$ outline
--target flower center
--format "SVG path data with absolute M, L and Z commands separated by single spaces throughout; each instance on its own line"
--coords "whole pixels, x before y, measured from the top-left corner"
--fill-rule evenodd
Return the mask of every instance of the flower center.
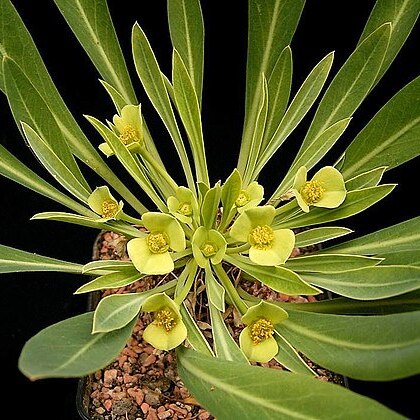
M 156 254 L 160 254 L 165 252 L 168 251 L 169 247 L 169 239 L 167 234 L 166 233 L 158 232 L 153 232 L 148 235 L 147 240 L 147 244 L 151 252 Z
M 202 252 L 204 256 L 208 258 L 216 254 L 217 250 L 217 248 L 214 244 L 210 242 L 206 242 L 201 249 Z
M 174 315 L 172 311 L 168 309 L 162 309 L 158 311 L 157 311 L 154 316 L 154 323 L 158 326 L 163 327 L 166 331 L 167 332 L 171 331 L 176 325 L 176 320 Z
M 299 192 L 306 203 L 309 205 L 316 203 L 321 199 L 325 190 L 326 189 L 322 187 L 322 182 L 316 180 L 313 180 L 306 182 L 301 188 Z
M 262 318 L 251 324 L 250 329 L 250 335 L 253 342 L 256 345 L 269 338 L 273 335 L 273 331 L 274 329 L 273 324 L 270 319 Z
M 266 225 L 262 226 L 259 225 L 251 231 L 249 236 L 249 240 L 252 246 L 256 247 L 257 249 L 264 250 L 271 249 L 274 238 L 274 234 L 273 230 L 270 226 Z
M 114 218 L 119 208 L 117 203 L 113 200 L 106 200 L 102 202 L 102 217 L 107 218 Z
M 179 213 L 185 216 L 191 216 L 192 214 L 192 207 L 190 203 L 186 202 L 179 204 L 178 211 Z
M 241 190 L 235 202 L 235 205 L 238 207 L 242 207 L 247 204 L 250 200 L 248 193 L 245 190 Z
M 131 124 L 126 124 L 128 125 L 125 125 L 119 137 L 119 138 L 124 145 L 128 145 L 134 142 L 139 142 L 139 140 L 137 132 L 135 129 Z

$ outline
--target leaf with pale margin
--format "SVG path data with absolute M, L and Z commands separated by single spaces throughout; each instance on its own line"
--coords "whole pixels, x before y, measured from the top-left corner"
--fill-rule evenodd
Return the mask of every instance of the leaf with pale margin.
M 65 0 L 54 0 L 55 3 L 82 46 L 105 81 L 112 84 L 123 96 L 127 104 L 137 104 L 136 98 L 124 59 L 109 12 L 106 0 L 97 0 L 93 2 L 90 0 L 74 0 L 70 2 Z
M 225 310 L 225 291 L 224 287 L 220 285 L 214 276 L 211 268 L 209 263 L 205 269 L 206 278 L 205 276 L 206 292 L 209 300 L 219 311 L 224 312 Z
M 280 266 L 272 267 L 255 265 L 247 258 L 239 256 L 235 256 L 225 255 L 224 260 L 233 265 L 239 268 L 248 274 L 274 290 L 278 292 L 290 295 L 297 295 L 301 294 L 306 295 L 315 295 L 320 293 L 321 291 L 305 282 L 299 275 L 290 270 Z
M 369 122 L 346 149 L 344 161 L 340 170 L 346 179 L 380 166 L 387 166 L 387 170 L 394 168 L 420 155 L 420 144 L 419 140 L 420 134 L 420 99 L 418 93 L 420 89 L 420 76 L 408 84 L 395 95 L 389 101 Z
M 375 266 L 381 263 L 382 259 L 357 255 L 339 254 L 321 254 L 319 255 L 304 255 L 288 259 L 285 264 L 284 267 L 299 273 L 311 272 L 318 273 L 325 273 L 340 272 Z
M 386 381 L 398 379 L 420 373 L 420 311 L 378 316 L 345 316 L 294 311 L 289 311 L 289 318 L 275 328 L 311 360 L 326 368 L 351 378 L 369 381 Z
M 365 300 L 373 300 L 396 296 L 415 290 L 420 289 L 420 267 L 391 265 L 368 267 L 345 272 L 325 273 L 302 273 L 301 275 L 304 280 L 319 287 L 329 290 L 337 294 L 354 299 Z
M 211 188 L 205 193 L 202 204 L 201 209 L 202 225 L 208 229 L 212 229 L 214 225 L 216 218 L 221 195 L 221 188 L 219 182 L 214 186 L 216 187 Z
M 220 312 L 214 305 L 210 304 L 209 309 L 211 320 L 213 343 L 215 354 L 218 359 L 239 362 L 249 364 L 248 360 L 243 352 L 235 341 L 230 333 Z
M 274 228 L 295 228 L 335 221 L 352 216 L 361 212 L 378 202 L 388 195 L 396 186 L 392 184 L 383 184 L 385 185 L 376 186 L 348 192 L 345 201 L 337 208 L 333 209 L 313 208 L 307 213 L 300 212 L 297 216 L 291 218 L 283 222 L 280 217 L 275 219 Z
M 395 419 L 402 419 L 403 417 L 375 401 L 359 395 L 335 384 L 315 380 L 310 376 L 304 375 L 228 361 L 224 361 L 206 356 L 185 348 L 177 348 L 177 357 L 179 373 L 186 386 L 199 403 L 219 420 L 229 420 L 239 418 L 248 418 L 265 420 L 289 420 L 293 418 L 308 419 L 323 419 L 336 417 L 338 413 L 345 413 L 348 418 L 368 418 L 372 420 Z M 229 405 L 220 402 L 229 400 Z
M 382 166 L 362 173 L 361 174 L 351 178 L 346 181 L 345 184 L 347 191 L 351 191 L 357 189 L 362 189 L 368 187 L 375 186 L 379 184 L 385 171 L 387 170 L 386 166 Z M 341 171 L 341 167 L 336 169 Z
M 55 188 L 22 163 L 1 145 L 0 146 L 0 174 L 22 185 L 27 188 L 32 190 L 43 196 L 47 197 L 56 202 L 77 212 L 86 216 L 96 216 L 93 212 Z
M 66 273 L 81 274 L 82 272 L 82 265 L 52 258 L 28 252 L 2 245 L 0 245 L 0 273 L 5 273 L 45 271 L 68 272 Z
M 179 52 L 180 56 L 186 67 L 198 99 L 199 107 L 201 107 L 201 103 L 204 63 L 204 25 L 200 2 L 199 0 L 169 0 L 167 4 L 168 6 L 168 19 L 171 39 L 174 48 Z
M 118 271 L 127 271 L 134 267 L 133 263 L 131 261 L 113 260 L 98 260 L 96 261 L 92 261 L 88 263 L 83 266 L 83 274 L 89 274 L 93 271 L 102 270 L 109 272 Z
M 245 170 L 246 162 L 258 111 L 261 86 L 259 82 L 260 76 L 263 73 L 270 77 L 279 56 L 284 48 L 290 44 L 300 18 L 304 5 L 304 0 L 250 0 L 248 18 L 248 39 L 246 89 L 245 119 L 243 136 L 238 163 L 238 170 L 242 175 Z
M 108 273 L 104 274 L 85 284 L 78 288 L 73 294 L 78 294 L 87 293 L 98 290 L 113 289 L 118 288 L 129 285 L 135 282 L 146 275 L 140 273 L 134 268 L 130 269 L 132 270 L 127 270 Z
M 351 229 L 340 227 L 327 226 L 323 227 L 309 229 L 301 232 L 296 233 L 295 238 L 295 247 L 301 248 L 309 246 L 318 244 L 330 240 L 335 239 L 353 232 Z
M 381 254 L 376 255 L 381 258 L 384 258 L 383 265 L 405 265 L 420 266 L 420 248 L 413 248 L 415 249 L 387 253 Z
M 391 252 L 406 251 L 420 248 L 420 216 L 411 219 L 363 236 L 322 250 L 323 253 L 342 253 L 368 255 L 373 255 Z
M 134 320 L 123 328 L 107 333 L 91 334 L 93 318 L 93 312 L 89 312 L 65 320 L 47 327 L 28 340 L 24 346 L 18 362 L 19 369 L 23 374 L 32 380 L 47 378 L 67 378 L 71 377 L 80 378 L 103 368 L 115 359 L 128 341 L 134 326 Z

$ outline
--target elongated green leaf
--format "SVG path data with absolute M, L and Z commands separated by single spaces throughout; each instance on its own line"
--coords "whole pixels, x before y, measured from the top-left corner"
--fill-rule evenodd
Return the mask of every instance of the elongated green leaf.
M 215 354 L 219 359 L 244 363 L 249 364 L 248 360 L 238 345 L 233 338 L 229 331 L 219 310 L 213 305 L 209 305 L 209 308 L 211 320 L 213 343 Z
M 277 228 L 295 228 L 329 222 L 342 219 L 359 213 L 373 205 L 385 197 L 394 189 L 395 185 L 389 184 L 385 184 L 379 186 L 366 188 L 348 192 L 345 201 L 337 209 L 327 209 L 315 208 L 311 209 L 309 213 L 299 213 L 297 216 L 283 222 L 280 217 L 276 219 L 274 226 Z
M 302 278 L 307 282 L 349 298 L 364 300 L 373 300 L 396 296 L 415 290 L 420 289 L 420 284 L 419 280 L 420 272 L 420 267 L 384 265 L 382 266 L 368 267 L 345 272 L 327 273 L 308 273 L 302 274 Z
M 311 375 L 318 376 L 308 365 L 302 358 L 299 354 L 287 340 L 275 331 L 274 337 L 278 345 L 279 349 L 278 353 L 275 357 L 275 360 L 291 371 L 295 373 L 307 375 Z
M 163 77 L 155 56 L 145 34 L 137 23 L 133 26 L 132 37 L 132 42 L 134 61 L 137 73 L 146 92 L 151 102 L 164 123 L 173 141 L 181 161 L 187 180 L 189 188 L 195 192 L 195 183 L 193 178 L 186 151 L 175 117 L 171 104 Z
M 113 102 L 118 113 L 121 114 L 121 111 L 123 107 L 127 104 L 126 101 L 122 95 L 110 84 L 103 80 L 99 80 L 109 95 Z
M 243 135 L 238 163 L 239 173 L 244 174 L 248 151 L 251 143 L 259 106 L 259 100 L 261 96 L 259 80 L 262 73 L 270 77 L 274 67 L 283 49 L 290 44 L 304 6 L 304 0 L 250 0 L 248 15 L 248 39 L 245 119 Z
M 392 24 L 393 31 L 392 31 L 388 48 L 380 70 L 376 78 L 375 84 L 378 82 L 391 64 L 406 40 L 419 16 L 420 6 L 418 2 L 414 0 L 377 0 L 375 5 L 367 22 L 360 39 L 359 44 L 370 34 L 384 23 L 389 22 Z
M 214 276 L 212 271 L 209 265 L 205 269 L 206 276 L 205 281 L 206 287 L 206 291 L 208 298 L 212 305 L 220 311 L 223 312 L 225 311 L 225 289 L 219 284 Z
M 75 291 L 75 295 L 76 294 L 88 293 L 92 291 L 119 288 L 131 284 L 145 276 L 138 272 L 134 267 L 130 270 L 114 272 L 102 275 L 87 283 L 82 286 Z
M 24 129 L 20 124 L 24 122 L 32 126 L 48 145 L 51 149 L 67 167 L 80 184 L 88 193 L 91 191 L 86 181 L 81 173 L 61 131 L 47 105 L 34 86 L 14 61 L 9 59 L 3 59 L 3 73 L 7 98 L 15 120 L 20 130 Z M 46 163 L 41 161 L 42 164 Z
M 110 230 L 123 235 L 128 238 L 143 237 L 144 235 L 137 229 L 124 222 L 110 220 L 106 223 L 102 222 L 98 219 L 98 215 L 92 214 L 97 217 L 90 217 L 73 214 L 62 212 L 42 212 L 44 213 L 39 213 L 32 216 L 31 220 L 50 220 L 64 222 L 93 228 L 103 230 Z
M 200 2 L 199 0 L 168 0 L 168 17 L 171 40 L 174 48 L 179 52 L 180 56 L 186 67 L 198 99 L 198 103 L 201 104 L 203 78 L 204 60 L 204 25 Z
M 286 175 L 279 186 L 273 194 L 273 198 L 280 196 L 288 190 L 292 185 L 296 174 L 300 167 L 305 166 L 308 170 L 314 167 L 334 145 L 346 129 L 350 122 L 350 118 L 349 118 L 338 121 L 324 131 L 310 143 L 300 149 L 296 157 Z
M 126 272 L 131 270 L 134 266 L 131 261 L 111 260 L 98 260 L 96 261 L 92 261 L 88 263 L 83 266 L 83 274 L 89 274 L 96 271 L 101 270 L 109 272 L 122 271 Z M 108 273 L 103 273 L 106 274 Z
M 136 104 L 136 98 L 127 69 L 121 49 L 119 45 L 112 21 L 109 12 L 106 0 L 93 1 L 87 0 L 75 0 L 71 2 L 64 0 L 54 0 L 57 6 L 104 80 L 112 84 L 123 96 L 127 104 Z
M 197 325 L 193 318 L 189 312 L 186 308 L 185 301 L 180 308 L 180 312 L 184 323 L 187 329 L 187 340 L 194 350 L 200 353 L 210 356 L 214 356 L 213 350 L 211 348 L 208 342 Z
M 26 342 L 19 359 L 19 368 L 23 374 L 32 380 L 59 377 L 73 377 L 80 378 L 96 371 L 106 366 L 116 358 L 127 342 L 134 326 L 134 321 L 130 323 L 121 329 L 107 333 L 91 334 L 93 311 L 73 317 L 50 326 L 44 329 Z
M 364 188 L 378 185 L 382 178 L 384 171 L 385 173 L 386 167 L 382 166 L 362 173 L 361 174 L 351 178 L 346 181 L 345 184 L 347 190 L 350 191 L 357 189 L 362 189 Z M 341 171 L 341 166 L 340 169 Z
M 197 181 L 209 184 L 209 181 L 206 160 L 202 127 L 199 101 L 187 69 L 177 50 L 174 50 L 173 61 L 173 88 L 176 105 L 180 116 L 187 133 L 191 149 L 196 170 Z
M 370 419 L 402 419 L 403 417 L 374 401 L 350 391 L 341 386 L 316 380 L 312 377 L 288 372 L 254 366 L 207 357 L 188 349 L 182 348 L 177 351 L 178 368 L 181 378 L 194 397 L 219 420 L 229 420 L 235 418 L 264 419 L 268 420 L 313 419 L 323 419 L 336 417 L 337 413 L 345 413 L 346 418 L 356 418 L 366 416 Z M 228 399 L 230 404 L 220 404 Z
M 92 191 L 87 189 L 79 181 L 72 171 L 67 165 L 55 152 L 47 142 L 36 133 L 30 126 L 25 123 L 22 123 L 22 127 L 25 136 L 30 146 L 37 157 L 42 164 L 55 179 L 65 188 L 77 198 L 86 203 L 91 192 Z
M 420 311 L 379 316 L 347 316 L 291 311 L 287 320 L 275 327 L 283 335 L 297 348 L 312 360 L 320 365 L 349 377 L 364 380 L 391 380 L 406 377 L 420 372 Z
M 275 132 L 283 116 L 287 106 L 291 89 L 292 75 L 292 52 L 290 46 L 286 46 L 281 53 L 275 65 L 271 74 L 268 79 L 268 112 L 262 147 L 265 148 Z
M 388 22 L 377 29 L 358 46 L 341 68 L 336 75 L 324 95 L 319 105 L 311 125 L 305 138 L 302 148 L 306 149 L 311 142 L 315 139 L 327 128 L 337 121 L 351 117 L 354 112 L 358 107 L 369 92 L 381 67 L 387 48 L 391 32 L 391 26 Z
M 305 80 L 293 99 L 275 132 L 269 140 L 267 145 L 259 159 L 257 168 L 254 173 L 258 173 L 264 166 L 279 148 L 304 117 L 310 109 L 320 93 L 326 81 L 333 62 L 334 54 L 330 53 L 319 62 L 310 73 Z
M 259 266 L 254 264 L 248 259 L 244 257 L 225 255 L 224 259 L 228 262 L 234 265 L 269 287 L 276 291 L 290 295 L 297 295 L 301 294 L 306 295 L 315 295 L 321 292 L 320 290 L 306 283 L 299 275 L 288 269 L 280 266 L 274 267 Z
M 373 255 L 390 252 L 407 251 L 420 248 L 420 217 L 416 217 L 389 227 L 382 229 L 378 231 L 322 250 L 322 252 L 331 253 L 343 253 L 367 255 Z
M 9 0 L 0 0 L 0 58 L 7 57 L 14 61 L 19 67 L 44 101 L 66 139 L 71 149 L 77 157 L 111 185 L 117 191 L 138 211 L 142 211 L 142 207 L 135 196 L 116 175 L 112 172 L 86 137 L 65 104 L 50 77 L 30 35 L 12 4 Z M 2 68 L 0 68 L 0 90 L 5 92 L 5 88 Z
M 346 150 L 343 166 L 341 170 L 345 179 L 377 167 L 386 165 L 388 170 L 420 155 L 420 145 L 418 140 L 420 135 L 420 101 L 418 93 L 420 89 L 420 77 L 417 77 L 396 94 L 373 118 L 356 137 Z
M 417 248 L 409 250 L 395 252 L 391 252 L 377 255 L 379 257 L 384 259 L 382 264 L 391 265 L 409 265 L 420 266 L 420 248 Z
M 83 265 L 68 262 L 32 253 L 27 252 L 0 244 L 0 273 L 26 272 L 45 271 L 50 271 L 65 272 L 77 274 L 81 274 Z
M 0 144 L 0 174 L 32 190 L 81 214 L 92 217 L 96 215 L 92 211 L 63 193 L 52 186 L 30 169 L 23 164 L 2 146 Z
M 201 209 L 202 224 L 208 229 L 212 229 L 216 219 L 219 204 L 221 195 L 221 188 L 218 182 L 215 187 L 209 189 L 206 193 L 203 199 L 203 203 Z
M 351 270 L 378 265 L 383 260 L 379 258 L 367 257 L 355 255 L 337 254 L 322 254 L 320 255 L 310 255 L 291 258 L 285 263 L 285 267 L 299 273 L 303 272 L 328 273 Z
M 364 301 L 357 300 L 341 297 L 328 300 L 306 303 L 279 303 L 279 305 L 287 311 L 292 310 L 296 310 L 308 312 L 326 313 L 347 315 L 351 314 L 358 315 L 381 315 L 395 313 L 400 313 L 420 310 L 420 290 L 416 290 L 399 296 L 383 299 Z
M 347 228 L 339 227 L 326 226 L 326 227 L 315 228 L 306 230 L 295 235 L 295 247 L 301 248 L 317 244 L 343 236 L 349 234 L 353 232 L 352 230 Z
M 240 192 L 242 186 L 242 182 L 241 177 L 239 173 L 236 168 L 235 168 L 231 174 L 222 186 L 221 193 L 221 200 L 223 207 L 224 213 L 223 211 L 223 216 L 226 217 L 233 206 Z

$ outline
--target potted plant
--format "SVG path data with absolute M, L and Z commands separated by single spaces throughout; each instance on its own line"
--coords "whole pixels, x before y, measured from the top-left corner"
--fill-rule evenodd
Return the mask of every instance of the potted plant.
M 417 217 L 350 239 L 344 219 L 362 213 L 393 192 L 395 184 L 380 183 L 385 172 L 418 156 L 415 138 L 418 122 L 418 79 L 414 79 L 393 96 L 333 160 L 328 153 L 347 131 L 353 114 L 382 77 L 409 35 L 418 15 L 418 5 L 409 1 L 394 7 L 387 1 L 377 1 L 354 51 L 334 72 L 332 52 L 320 58 L 301 85 L 290 93 L 292 56 L 289 46 L 305 2 L 249 1 L 249 36 L 244 130 L 236 169 L 228 168 L 226 177 L 216 182 L 208 172 L 201 115 L 203 40 L 202 14 L 199 1 L 168 1 L 168 16 L 173 49 L 172 73 L 163 74 L 142 28 L 136 22 L 132 28 L 133 63 L 145 94 L 140 104 L 133 91 L 138 80 L 130 78 L 111 25 L 106 2 L 55 2 L 100 73 L 102 84 L 115 106 L 113 113 L 103 118 L 85 115 L 94 129 L 88 141 L 57 93 L 17 12 L 9 1 L 0 1 L 2 71 L 1 88 L 5 92 L 16 123 L 37 158 L 67 192 L 55 188 L 1 147 L 0 173 L 64 206 L 66 211 L 37 213 L 33 219 L 54 220 L 115 232 L 127 238 L 128 261 L 96 261 L 77 264 L 1 246 L 2 272 L 55 271 L 89 276 L 75 292 L 80 294 L 127 285 L 147 276 L 162 276 L 169 280 L 148 291 L 107 297 L 93 310 L 55 324 L 37 333 L 23 348 L 19 363 L 20 370 L 31 379 L 86 376 L 114 361 L 130 336 L 139 313 L 153 313 L 142 338 L 156 349 L 167 351 L 175 349 L 180 376 L 197 401 L 218 418 L 229 418 L 242 409 L 251 417 L 283 418 L 312 415 L 316 403 L 323 408 L 314 415 L 324 419 L 341 409 L 345 418 L 363 414 L 398 419 L 398 413 L 336 385 L 317 381 L 305 358 L 347 377 L 363 380 L 387 381 L 419 374 L 418 323 L 418 262 Z M 151 101 L 173 141 L 184 177 L 164 166 L 159 143 L 150 133 L 144 103 Z M 242 277 L 286 295 L 317 296 L 328 290 L 334 296 L 328 301 L 299 304 L 255 298 L 234 281 L 231 268 Z M 196 313 L 190 310 L 190 293 L 199 280 L 204 284 L 212 336 L 211 346 L 198 327 Z M 275 161 L 289 136 L 298 144 L 283 175 L 267 188 L 260 181 L 270 161 Z M 241 327 L 240 338 L 231 336 L 222 315 L 233 307 Z M 294 130 L 313 107 L 315 111 L 303 136 L 292 137 Z M 253 366 L 274 359 L 288 369 L 285 373 Z M 92 169 L 102 182 L 91 185 L 79 160 Z M 293 256 L 298 248 L 323 244 L 308 255 Z M 129 177 L 109 169 L 121 162 Z M 306 403 L 296 403 L 293 397 L 310 394 Z

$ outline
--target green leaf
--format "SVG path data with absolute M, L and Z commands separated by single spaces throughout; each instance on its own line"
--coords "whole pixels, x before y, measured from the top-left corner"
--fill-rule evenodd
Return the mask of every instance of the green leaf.
M 83 162 L 104 179 L 117 191 L 138 211 L 144 210 L 135 196 L 104 162 L 96 150 L 83 133 L 61 97 L 51 78 L 29 33 L 11 2 L 7 0 L 0 0 L 0 58 L 8 57 L 16 63 L 42 99 L 55 119 L 62 133 L 65 137 L 73 153 Z M 0 67 L 0 90 L 5 91 L 3 69 Z
M 206 159 L 201 119 L 200 108 L 197 95 L 194 89 L 193 83 L 188 73 L 188 71 L 177 50 L 174 50 L 173 59 L 173 88 L 176 105 L 181 119 L 185 128 L 191 149 L 196 170 L 197 181 L 209 184 L 209 182 Z
M 362 173 L 361 174 L 351 178 L 346 181 L 345 184 L 347 191 L 351 191 L 357 189 L 362 189 L 368 187 L 375 186 L 379 184 L 386 169 L 386 166 L 382 166 Z M 337 168 L 341 171 L 341 167 Z
M 58 156 L 50 145 L 33 130 L 30 126 L 23 122 L 22 123 L 22 128 L 25 136 L 31 148 L 41 163 L 56 180 L 73 195 L 80 200 L 86 203 L 91 191 L 85 188 L 64 161 Z
M 249 150 L 257 117 L 261 93 L 260 74 L 265 74 L 269 78 L 278 59 L 284 48 L 289 45 L 298 24 L 304 5 L 304 0 L 250 0 L 248 15 L 248 40 L 246 90 L 245 119 L 243 135 L 238 163 L 238 171 L 244 175 L 247 157 L 247 151 Z
M 302 146 L 287 173 L 274 193 L 272 197 L 276 197 L 280 196 L 288 190 L 292 185 L 297 172 L 301 166 L 305 166 L 308 171 L 315 166 L 333 146 L 340 137 L 343 134 L 350 122 L 350 117 L 336 122 L 331 126 L 326 129 L 316 138 L 310 143 Z
M 292 75 L 292 52 L 290 46 L 286 46 L 282 51 L 275 65 L 271 74 L 268 79 L 268 112 L 263 143 L 263 149 L 264 149 L 276 130 L 283 116 L 287 106 L 291 89 Z
M 239 268 L 248 274 L 274 290 L 289 295 L 297 295 L 301 294 L 306 295 L 315 295 L 321 292 L 317 288 L 313 287 L 301 279 L 301 277 L 292 271 L 280 266 L 275 267 L 261 266 L 253 264 L 250 260 L 244 257 L 225 255 L 225 260 L 229 263 Z
M 345 272 L 325 273 L 320 273 L 312 274 L 308 273 L 302 274 L 303 279 L 307 282 L 349 298 L 364 300 L 372 300 L 385 298 L 400 295 L 420 288 L 419 278 L 420 274 L 420 267 L 383 265 L 383 266 L 368 267 Z
M 241 176 L 236 168 L 235 168 L 222 186 L 221 193 L 221 201 L 224 209 L 223 216 L 226 217 L 231 209 L 234 205 L 237 198 L 241 190 L 242 185 L 242 181 Z
M 141 237 L 145 236 L 139 230 L 124 222 L 110 220 L 105 223 L 98 220 L 98 215 L 94 214 L 94 217 L 90 217 L 73 214 L 62 212 L 42 212 L 32 216 L 31 220 L 50 220 L 64 222 L 102 230 L 110 230 L 122 234 L 128 238 Z
M 225 289 L 219 284 L 214 276 L 212 271 L 210 265 L 208 264 L 205 269 L 206 278 L 205 276 L 206 291 L 208 298 L 212 305 L 220 311 L 223 312 L 225 311 Z
M 214 305 L 210 304 L 209 308 L 211 320 L 213 343 L 215 354 L 218 359 L 239 362 L 249 364 L 248 360 L 230 333 L 220 312 Z
M 343 236 L 349 234 L 353 232 L 352 230 L 347 228 L 339 227 L 325 226 L 327 227 L 322 227 L 310 229 L 300 232 L 295 235 L 295 247 L 302 248 L 317 244 Z
M 407 251 L 420 248 L 420 216 L 411 219 L 380 230 L 376 232 L 322 250 L 322 252 L 331 253 L 342 253 L 368 255 L 374 255 L 383 253 L 403 251 Z
M 391 24 L 385 23 L 376 30 L 360 44 L 350 56 L 335 76 L 321 100 L 313 120 L 301 148 L 305 149 L 327 128 L 336 122 L 351 117 L 354 112 L 364 99 L 369 92 L 381 67 L 387 48 L 391 32 Z
M 375 5 L 367 22 L 360 39 L 359 44 L 378 27 L 387 22 L 391 23 L 393 28 L 390 39 L 389 45 L 379 73 L 376 78 L 375 85 L 381 78 L 391 64 L 408 37 L 418 18 L 420 10 L 420 6 L 417 1 L 395 0 L 377 0 Z
M 298 272 L 333 273 L 331 272 L 346 271 L 367 267 L 375 266 L 380 263 L 383 259 L 355 255 L 337 254 L 323 254 L 319 255 L 305 255 L 298 257 L 288 259 L 285 264 L 285 268 Z
M 55 188 L 22 163 L 9 152 L 0 144 L 0 174 L 34 191 L 79 213 L 91 217 L 96 215 L 92 211 Z
M 312 377 L 293 373 L 228 361 L 224 361 L 202 355 L 191 350 L 178 348 L 177 353 L 178 367 L 181 378 L 194 397 L 214 416 L 220 420 L 228 420 L 236 418 L 288 420 L 292 418 L 309 419 L 324 419 L 336 417 L 338 413 L 345 413 L 346 418 L 354 418 L 363 417 L 380 420 L 387 419 L 402 419 L 403 417 L 375 401 L 352 392 L 341 386 L 326 382 L 318 381 Z M 229 404 L 222 404 L 221 401 L 229 401 Z
M 47 271 L 66 272 L 76 274 L 81 274 L 83 265 L 68 262 L 28 252 L 2 245 L 0 245 L 0 273 L 28 272 L 43 271 Z
M 205 194 L 201 208 L 201 212 L 202 222 L 203 226 L 208 229 L 212 229 L 214 225 L 216 218 L 219 204 L 221 195 L 221 188 L 218 182 L 215 187 L 209 189 Z
M 174 143 L 176 149 L 181 161 L 187 180 L 189 188 L 195 192 L 195 183 L 193 178 L 186 151 L 175 117 L 171 104 L 163 77 L 155 56 L 145 34 L 137 23 L 133 26 L 132 37 L 133 56 L 137 73 L 148 97 L 165 125 Z
M 278 353 L 275 357 L 276 361 L 291 371 L 300 374 L 318 376 L 307 364 L 289 342 L 275 331 L 274 337 L 278 345 L 279 349 Z
M 102 275 L 87 283 L 78 288 L 74 293 L 77 294 L 88 293 L 93 291 L 100 290 L 119 288 L 131 284 L 144 277 L 145 275 L 139 273 L 134 267 L 128 270 L 113 272 Z
M 384 258 L 383 265 L 409 265 L 420 266 L 420 248 L 414 249 L 387 253 L 376 255 L 381 258 Z
M 281 221 L 281 217 L 275 218 L 275 223 L 272 227 L 279 228 L 295 228 L 318 224 L 325 223 L 346 218 L 359 213 L 363 211 L 381 200 L 386 196 L 394 189 L 395 185 L 391 184 L 387 184 L 383 185 L 348 192 L 345 200 L 338 208 L 332 209 L 313 208 L 307 213 L 300 212 L 298 215 L 283 222 Z
M 193 83 L 193 87 L 196 93 L 200 108 L 202 92 L 204 61 L 204 25 L 200 2 L 199 0 L 168 0 L 168 17 L 170 33 L 173 46 L 179 53 L 182 60 L 185 64 L 190 78 Z
M 106 0 L 93 1 L 87 0 L 77 0 L 70 2 L 63 0 L 54 0 L 55 3 L 102 77 L 107 82 L 112 84 L 124 98 L 127 104 L 136 104 L 137 102 L 121 49 L 119 45 L 118 41 L 108 8 Z
M 91 191 L 86 181 L 82 175 L 61 131 L 53 115 L 45 102 L 29 79 L 25 75 L 17 64 L 13 60 L 7 59 L 3 59 L 3 70 L 6 94 L 15 120 L 22 133 L 22 122 L 26 123 L 32 126 L 48 145 L 53 153 L 67 166 L 70 171 L 80 184 L 79 191 L 84 190 L 88 195 Z M 46 161 L 40 161 L 44 165 Z
M 32 380 L 57 377 L 66 378 L 72 377 L 79 378 L 103 368 L 116 358 L 129 339 L 134 325 L 134 321 L 128 324 L 124 328 L 107 333 L 91 334 L 93 311 L 67 319 L 44 329 L 28 340 L 23 349 L 19 359 L 19 368 L 23 374 Z
M 395 313 L 400 313 L 420 310 L 420 290 L 416 290 L 399 296 L 383 299 L 363 301 L 346 298 L 342 297 L 314 302 L 296 303 L 281 303 L 281 307 L 287 311 L 294 310 L 309 312 L 328 313 L 346 315 L 350 314 L 361 315 L 381 315 Z
M 130 271 L 134 266 L 131 261 L 113 260 L 99 260 L 95 261 L 91 261 L 83 266 L 83 274 L 90 274 L 96 271 L 107 271 L 103 274 L 108 274 L 109 272 L 120 271 Z
M 387 381 L 402 378 L 420 373 L 420 311 L 379 316 L 347 316 L 291 311 L 287 320 L 275 327 L 283 335 L 297 348 L 305 354 L 309 359 L 326 368 L 352 378 L 363 380 Z
M 118 113 L 119 114 L 121 114 L 121 111 L 124 106 L 128 104 L 127 103 L 123 96 L 110 84 L 103 80 L 99 80 L 109 95 L 113 102 Z
M 343 166 L 340 170 L 346 179 L 380 166 L 387 166 L 387 170 L 394 168 L 415 157 L 420 155 L 420 147 L 418 139 L 420 135 L 420 101 L 418 93 L 420 89 L 420 77 L 417 77 L 396 94 L 370 121 L 346 149 Z
M 293 99 L 274 133 L 259 158 L 257 167 L 254 173 L 258 174 L 268 161 L 276 152 L 287 138 L 301 121 L 310 109 L 320 93 L 326 81 L 332 65 L 334 57 L 334 53 L 328 53 L 314 68 L 307 77 Z
M 194 350 L 200 353 L 210 356 L 214 356 L 213 351 L 197 325 L 193 318 L 189 312 L 186 308 L 185 302 L 184 301 L 180 308 L 180 312 L 184 323 L 188 331 L 187 336 L 187 340 Z

